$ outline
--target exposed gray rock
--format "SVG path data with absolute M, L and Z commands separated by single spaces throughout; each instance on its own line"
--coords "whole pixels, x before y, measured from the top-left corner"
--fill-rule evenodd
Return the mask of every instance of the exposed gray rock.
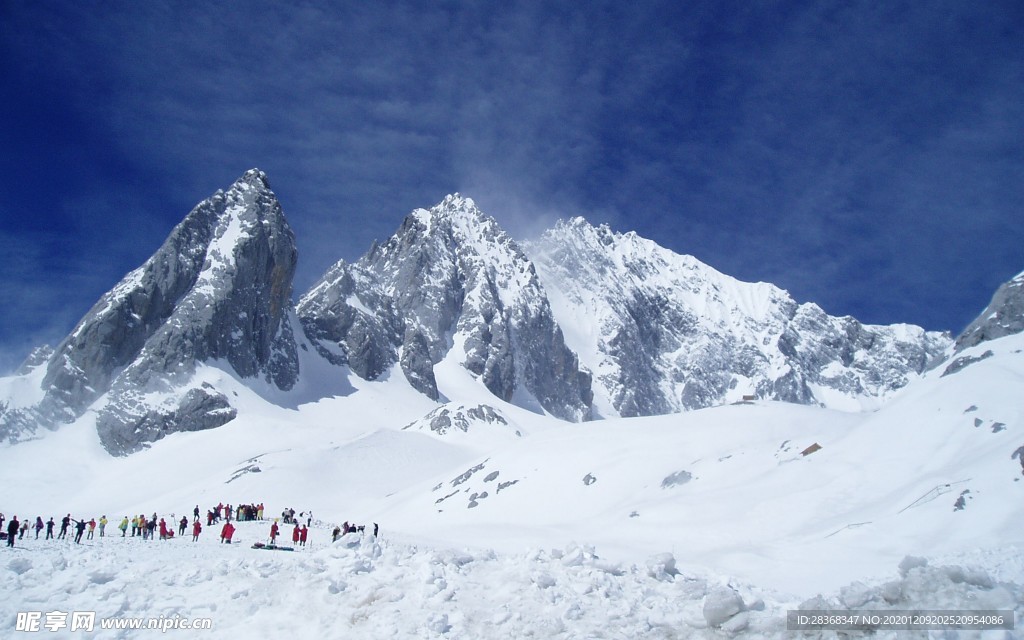
M 403 373 L 413 388 L 434 400 L 439 400 L 439 395 L 427 341 L 421 333 L 412 327 L 407 327 L 402 345 L 400 363 Z
M 685 484 L 692 480 L 692 474 L 687 471 L 683 470 L 674 473 L 664 478 L 661 484 L 661 488 L 669 488 Z
M 365 273 L 358 267 L 339 261 L 299 301 L 297 312 L 307 336 L 319 353 L 331 362 L 340 365 L 347 364 L 354 373 L 367 380 L 375 380 L 397 361 L 402 332 L 401 326 L 390 299 L 373 284 L 371 275 Z
M 284 391 L 294 386 L 299 374 L 296 341 L 291 329 L 291 288 L 297 257 L 293 234 L 262 171 L 250 170 L 225 192 L 219 192 L 197 205 L 175 229 L 151 259 L 125 277 L 90 310 L 49 358 L 43 383 L 44 399 L 37 405 L 16 415 L 0 417 L 0 435 L 16 441 L 29 435 L 40 426 L 52 428 L 75 419 L 100 396 L 107 393 L 107 403 L 99 409 L 97 424 L 103 445 L 114 455 L 129 453 L 170 432 L 217 427 L 235 416 L 224 395 L 188 386 L 197 362 L 223 362 L 242 378 L 260 378 Z M 162 401 L 153 405 L 147 394 L 160 392 Z
M 956 340 L 955 350 L 960 351 L 987 341 L 1024 331 L 1024 271 L 999 287 L 988 306 L 964 331 Z
M 371 381 L 399 367 L 411 386 L 432 399 L 442 399 L 433 366 L 452 357 L 498 398 L 569 420 L 589 420 L 595 412 L 626 416 L 654 415 L 705 407 L 750 397 L 852 408 L 874 406 L 934 364 L 954 344 L 949 336 L 906 325 L 874 326 L 828 315 L 814 304 L 798 304 L 784 291 L 767 283 L 739 283 L 690 257 L 675 254 L 637 236 L 587 224 L 582 218 L 560 223 L 537 242 L 520 246 L 468 199 L 453 194 L 434 207 L 411 212 L 394 235 L 353 264 L 340 261 L 292 308 L 291 290 L 297 255 L 293 235 L 263 172 L 254 169 L 192 210 L 151 258 L 105 294 L 56 349 L 36 351 L 18 374 L 42 376 L 43 400 L 29 407 L 0 398 L 0 436 L 13 442 L 72 421 L 94 407 L 101 440 L 113 455 L 127 454 L 173 432 L 214 428 L 236 417 L 227 394 L 196 379 L 197 363 L 207 363 L 286 392 L 300 379 L 298 342 L 307 337 L 314 352 L 337 367 L 339 379 L 350 372 Z M 999 289 L 987 311 L 956 340 L 957 350 L 1024 329 L 1024 272 Z M 576 323 L 581 316 L 597 331 L 569 333 L 580 343 L 568 345 L 559 322 Z M 460 428 L 459 419 L 487 421 L 468 412 L 436 417 L 438 428 Z M 963 357 L 946 366 L 947 376 L 977 360 Z
M 310 336 L 329 341 L 346 355 L 355 373 L 363 375 L 352 363 L 355 343 L 363 340 L 382 361 L 392 363 L 398 359 L 410 385 L 434 399 L 440 398 L 433 369 L 455 346 L 461 347 L 461 364 L 500 399 L 533 398 L 535 406 L 563 419 L 581 420 L 590 418 L 590 375 L 580 368 L 576 355 L 568 349 L 531 263 L 515 242 L 492 219 L 481 212 L 471 200 L 452 195 L 430 210 L 419 209 L 407 216 L 393 237 L 372 249 L 348 271 L 360 274 L 352 283 L 329 273 L 299 303 L 300 314 Z M 355 314 L 344 309 L 354 294 L 360 301 L 366 325 L 384 327 L 380 332 L 359 331 L 358 323 L 345 319 Z M 323 319 L 324 309 L 333 314 Z M 386 298 L 391 304 L 374 302 Z
M 479 405 L 472 407 L 445 405 L 432 411 L 419 420 L 404 427 L 403 429 L 412 429 L 429 430 L 441 436 L 453 430 L 465 433 L 469 432 L 471 428 L 509 428 L 509 423 L 499 411 L 488 405 Z
M 850 318 L 831 317 L 814 304 L 797 304 L 785 291 L 766 283 L 743 283 L 724 275 L 690 256 L 678 255 L 632 233 L 616 234 L 606 226 L 594 227 L 581 218 L 558 223 L 538 241 L 524 245 L 547 291 L 557 291 L 569 315 L 556 319 L 562 323 L 585 316 L 596 329 L 591 342 L 571 345 L 578 354 L 586 355 L 585 368 L 599 372 L 592 383 L 598 406 L 609 406 L 621 417 L 661 414 L 722 404 L 748 396 L 805 404 L 824 404 L 844 397 L 842 409 L 877 402 L 924 371 L 951 342 L 949 336 L 907 325 L 869 326 Z
M 986 359 L 994 355 L 991 350 L 985 350 L 982 354 L 975 356 L 963 356 L 953 359 L 946 367 L 941 375 L 945 376 L 954 374 L 973 364 Z
M 202 388 L 191 388 L 170 402 L 154 406 L 141 400 L 138 396 L 120 396 L 117 402 L 108 403 L 97 416 L 97 428 L 101 441 L 107 450 L 115 454 L 127 454 L 141 449 L 171 433 L 212 429 L 223 425 L 236 418 L 237 410 L 232 407 L 226 396 L 205 384 Z

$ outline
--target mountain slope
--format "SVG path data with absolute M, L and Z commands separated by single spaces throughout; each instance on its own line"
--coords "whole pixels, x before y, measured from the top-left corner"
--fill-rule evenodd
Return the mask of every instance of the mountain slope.
M 766 283 L 743 283 L 720 273 L 690 256 L 678 255 L 632 233 L 620 234 L 578 218 L 558 224 L 526 248 L 549 295 L 561 326 L 572 327 L 568 342 L 594 374 L 595 391 L 602 414 L 627 416 L 656 415 L 706 407 L 750 397 L 855 410 L 879 406 L 884 399 L 916 377 L 951 344 L 949 337 L 905 324 L 888 327 L 863 325 L 852 318 L 832 318 L 814 304 L 798 305 L 785 291 Z
M 189 386 L 196 362 L 222 360 L 244 378 L 262 378 L 282 390 L 294 386 L 298 373 L 298 356 L 291 324 L 291 290 L 297 255 L 293 235 L 264 174 L 252 169 L 232 185 L 196 206 L 150 259 L 106 293 L 48 358 L 40 385 L 42 395 L 36 402 L 6 411 L 0 419 L 0 434 L 12 440 L 30 437 L 40 425 L 49 429 L 74 420 L 103 395 L 97 424 L 104 446 L 112 453 L 122 455 L 175 431 L 217 427 L 236 415 L 227 398 L 208 386 Z
M 577 358 L 567 347 L 533 267 L 516 243 L 492 219 L 481 212 L 472 200 L 453 195 L 429 210 L 419 209 L 407 216 L 398 231 L 385 243 L 375 246 L 355 266 L 337 265 L 298 302 L 300 316 L 323 350 L 343 350 L 348 361 L 364 362 L 369 352 L 380 365 L 352 367 L 371 380 L 390 362 L 399 361 L 410 384 L 432 398 L 440 397 L 433 366 L 450 357 L 471 373 L 497 398 L 512 400 L 572 421 L 590 418 L 590 377 L 579 369 Z M 388 351 L 400 345 L 393 355 Z
M 956 340 L 956 350 L 959 351 L 979 344 L 983 342 L 1024 331 L 1024 271 L 1000 286 L 989 305 L 964 331 Z
M 995 355 L 949 376 L 933 369 L 880 411 L 859 414 L 773 402 L 717 407 L 671 416 L 619 419 L 545 430 L 505 411 L 505 424 L 479 418 L 463 429 L 438 429 L 426 421 L 421 431 L 447 443 L 478 444 L 488 438 L 493 445 L 472 461 L 387 500 L 382 519 L 436 540 L 502 540 L 501 550 L 510 551 L 538 537 L 553 541 L 586 540 L 613 557 L 671 545 L 679 559 L 792 591 L 833 588 L 896 565 L 903 556 L 953 554 L 978 547 L 992 549 L 1019 541 L 1024 514 L 1013 508 L 1023 490 L 1024 413 L 1013 399 L 1024 389 L 1024 340 L 1018 335 L 988 344 Z M 524 438 L 509 438 L 510 429 L 523 430 Z

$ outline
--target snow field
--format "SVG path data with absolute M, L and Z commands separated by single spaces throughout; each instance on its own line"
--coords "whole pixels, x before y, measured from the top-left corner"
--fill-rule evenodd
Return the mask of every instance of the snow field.
M 680 571 L 672 554 L 659 554 L 638 565 L 607 561 L 585 544 L 513 554 L 419 546 L 401 538 L 379 541 L 353 533 L 330 545 L 328 528 L 313 528 L 312 546 L 291 552 L 251 549 L 251 541 L 262 539 L 269 523 L 238 523 L 237 544 L 223 546 L 209 527 L 195 544 L 190 538 L 148 541 L 114 536 L 82 543 L 24 540 L 5 555 L 0 572 L 7 596 L 0 601 L 0 630 L 13 635 L 18 611 L 96 611 L 97 619 L 117 617 L 213 619 L 212 637 L 266 637 L 282 634 L 317 637 L 468 638 L 750 638 L 839 637 L 834 633 L 796 635 L 786 630 L 786 612 L 792 609 L 840 610 L 973 609 L 1014 610 L 1018 625 L 1024 620 L 1024 592 L 1019 585 L 999 582 L 983 568 L 955 565 L 933 566 L 920 558 L 905 558 L 889 580 L 877 584 L 853 583 L 833 595 L 796 602 L 724 577 Z M 1013 630 L 943 632 L 942 638 L 1013 638 Z M 90 638 L 131 638 L 154 632 L 101 630 L 98 623 Z M 170 637 L 200 637 L 201 631 L 170 630 Z

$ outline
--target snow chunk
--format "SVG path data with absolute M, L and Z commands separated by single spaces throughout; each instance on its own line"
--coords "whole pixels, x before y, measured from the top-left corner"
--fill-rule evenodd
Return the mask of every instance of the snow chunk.
M 703 614 L 705 619 L 710 627 L 722 627 L 734 616 L 743 610 L 743 601 L 741 595 L 731 588 L 717 588 L 707 595 L 703 607 Z

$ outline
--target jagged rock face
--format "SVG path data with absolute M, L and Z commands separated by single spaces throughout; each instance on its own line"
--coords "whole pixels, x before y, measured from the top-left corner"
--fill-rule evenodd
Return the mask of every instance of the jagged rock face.
M 631 233 L 621 235 L 578 219 L 558 224 L 539 241 L 525 245 L 547 290 L 559 292 L 556 314 L 567 323 L 573 318 L 589 318 L 596 329 L 589 338 L 569 344 L 593 372 L 597 406 L 605 413 L 626 416 L 654 415 L 710 406 L 750 396 L 806 404 L 813 403 L 846 407 L 866 399 L 881 398 L 918 374 L 950 344 L 948 336 L 905 325 L 883 327 L 863 325 L 852 318 L 832 318 L 814 304 L 798 305 L 785 291 L 765 283 L 740 283 L 687 256 L 677 255 Z
M 117 401 L 107 404 L 98 415 L 97 423 L 102 442 L 107 450 L 115 455 L 131 453 L 145 447 L 171 433 L 183 431 L 197 431 L 219 427 L 234 419 L 238 411 L 232 407 L 227 397 L 208 384 L 204 383 L 199 387 L 190 388 L 183 393 L 175 394 L 172 401 L 158 403 L 146 402 L 145 395 L 126 390 L 119 393 Z
M 348 365 L 353 372 L 365 379 L 375 380 L 398 360 L 397 351 L 402 342 L 401 324 L 390 300 L 372 283 L 372 278 L 358 267 L 339 261 L 299 301 L 297 312 L 306 334 L 318 352 L 334 365 Z
M 356 296 L 390 331 L 391 321 L 381 305 L 369 305 L 361 293 L 376 288 L 392 301 L 395 317 L 402 328 L 399 361 L 411 385 L 433 398 L 439 397 L 432 367 L 456 349 L 462 365 L 477 376 L 494 395 L 509 401 L 521 390 L 533 397 L 548 412 L 563 419 L 580 420 L 588 418 L 591 397 L 589 375 L 579 369 L 577 358 L 566 346 L 532 266 L 515 242 L 489 217 L 480 212 L 472 201 L 454 194 L 430 210 L 416 210 L 405 219 L 396 234 L 382 245 L 373 247 L 355 266 L 374 283 L 355 287 Z M 318 326 L 313 309 L 330 307 L 332 298 L 336 301 L 350 296 L 340 279 L 335 286 L 315 287 L 299 305 L 306 324 Z M 338 321 L 329 339 L 338 344 L 351 345 L 353 332 Z
M 433 369 L 433 363 L 430 356 L 429 346 L 422 334 L 410 326 L 405 333 L 401 349 L 401 368 L 406 378 L 413 388 L 434 400 L 439 400 L 439 393 Z
M 173 432 L 215 428 L 238 415 L 226 394 L 198 374 L 197 363 L 208 363 L 286 391 L 297 384 L 299 372 L 297 321 L 317 354 L 347 372 L 373 381 L 398 365 L 411 386 L 435 400 L 442 398 L 433 366 L 444 360 L 460 364 L 499 398 L 574 421 L 600 416 L 638 416 L 670 413 L 754 397 L 851 409 L 871 407 L 913 379 L 953 345 L 948 336 L 905 325 L 878 327 L 828 315 L 814 304 L 798 304 L 784 291 L 771 285 L 740 283 L 687 256 L 677 255 L 631 233 L 622 235 L 578 219 L 560 224 L 524 250 L 470 200 L 453 194 L 431 209 L 413 211 L 386 243 L 374 247 L 354 265 L 339 261 L 293 308 L 290 299 L 296 256 L 294 238 L 263 172 L 254 169 L 192 210 L 153 256 L 105 295 L 56 349 L 34 352 L 18 374 L 42 381 L 41 396 L 15 402 L 0 397 L 0 436 L 14 441 L 73 420 L 93 408 L 101 441 L 115 456 L 133 452 Z M 1023 273 L 999 290 L 988 310 L 959 338 L 957 349 L 1024 329 Z
M 979 344 L 983 342 L 1018 333 L 1024 331 L 1024 271 L 999 287 L 988 306 L 977 319 L 972 322 L 956 340 L 955 350 L 959 351 Z
M 97 425 L 102 442 L 112 454 L 126 454 L 168 433 L 220 425 L 235 416 L 226 398 L 214 390 L 187 386 L 197 361 L 224 361 L 242 378 L 260 377 L 281 389 L 291 388 L 298 376 L 297 348 L 290 324 L 292 279 L 297 259 L 294 237 L 263 172 L 252 169 L 225 191 L 219 192 L 193 209 L 151 258 L 103 296 L 50 357 L 43 382 L 44 398 L 38 405 L 18 416 L 19 425 L 4 418 L 5 436 L 16 440 L 22 431 L 72 421 L 103 394 L 108 393 L 107 405 L 100 407 Z M 163 394 L 155 405 L 151 394 Z

